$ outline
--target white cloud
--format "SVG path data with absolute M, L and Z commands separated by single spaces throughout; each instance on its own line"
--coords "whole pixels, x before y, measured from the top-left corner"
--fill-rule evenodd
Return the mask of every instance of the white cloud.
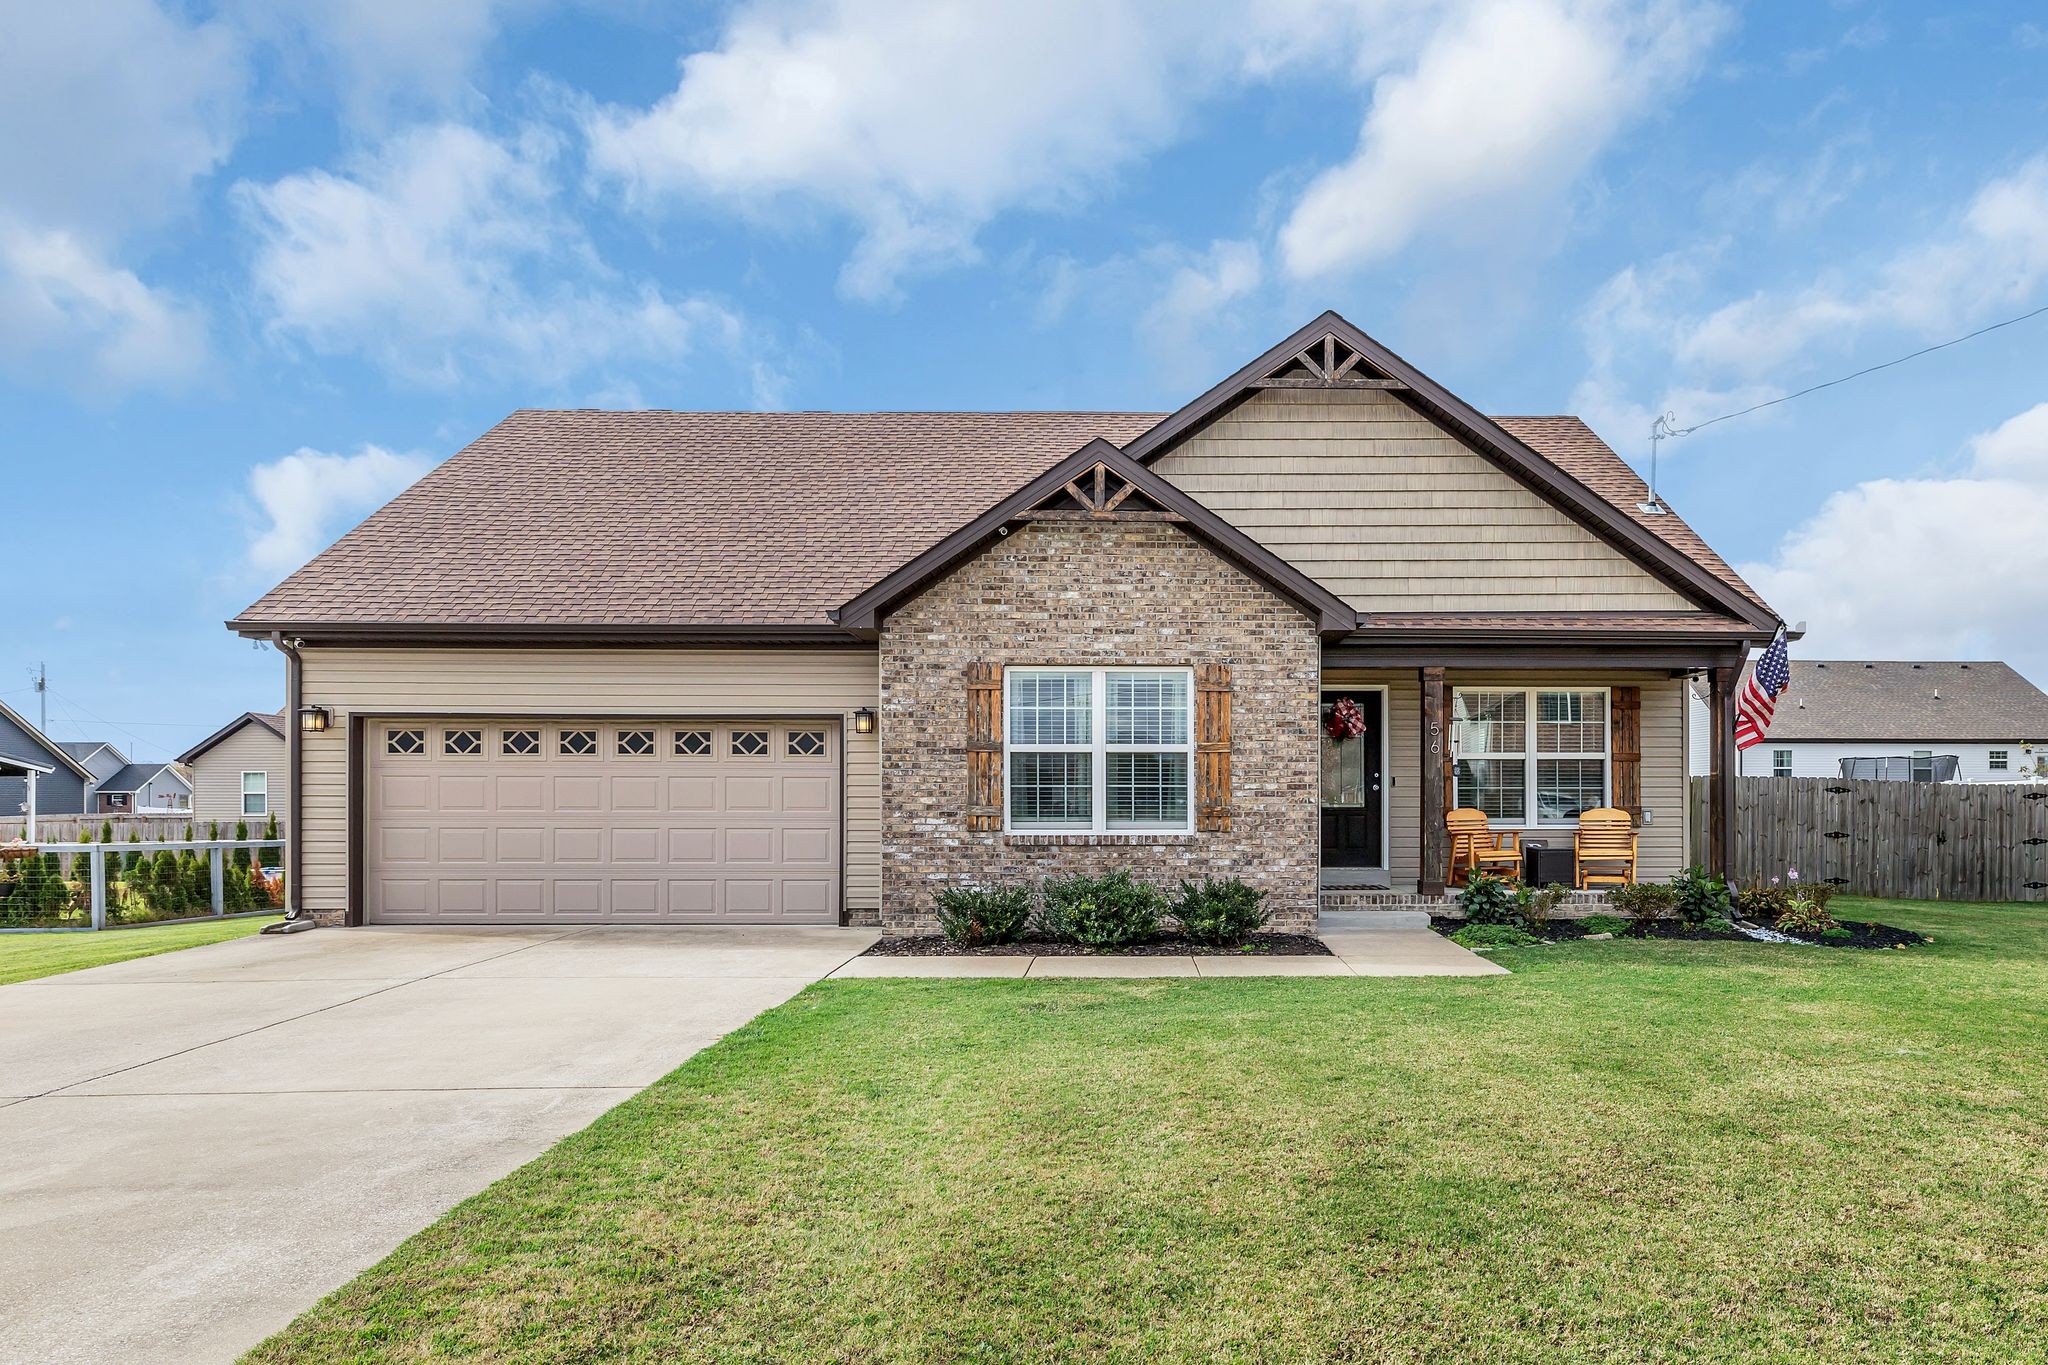
M 271 41 L 293 57 L 330 72 L 352 123 L 380 125 L 397 109 L 434 108 L 478 99 L 470 83 L 475 67 L 509 22 L 540 9 L 546 0 L 303 0 L 288 6 L 268 0 L 234 0 L 229 7 L 242 27 Z
M 1830 496 L 1814 516 L 1784 537 L 1770 562 L 1740 566 L 1743 574 L 1786 617 L 1810 623 L 1802 651 L 1810 657 L 2003 657 L 2037 678 L 2048 674 L 2048 642 L 2040 628 L 2048 613 L 2048 510 L 2048 403 L 2043 403 L 1974 438 L 1963 468 L 1953 476 L 1871 480 Z
M 134 273 L 111 264 L 69 232 L 23 229 L 0 220 L 0 358 L 13 370 L 58 378 L 81 388 L 111 391 L 133 387 L 175 388 L 193 378 L 205 365 L 208 335 L 204 318 L 193 305 L 143 283 Z
M 401 134 L 342 175 L 316 170 L 237 190 L 258 241 L 251 272 L 274 329 L 326 354 L 360 353 L 397 377 L 424 384 L 453 384 L 476 370 L 554 385 L 617 363 L 680 360 L 705 340 L 729 347 L 738 343 L 739 319 L 703 297 L 673 298 L 652 282 L 625 280 L 603 265 L 583 233 L 555 203 L 555 145 L 533 132 L 508 145 L 460 125 L 437 125 Z
M 1265 278 L 1259 247 L 1246 240 L 1223 240 L 1212 243 L 1206 252 L 1192 255 L 1176 250 L 1165 253 L 1170 271 L 1158 298 L 1142 315 L 1137 328 L 1166 379 L 1193 380 L 1214 373 L 1215 359 L 1210 344 L 1224 329 L 1218 325 L 1231 308 L 1253 295 Z
M 1457 7 L 1409 64 L 1377 78 L 1353 158 L 1320 174 L 1307 188 L 1278 236 L 1281 260 L 1296 278 L 1315 277 L 1383 262 L 1426 233 L 1495 239 L 1549 230 L 1575 183 L 1621 130 L 1686 83 L 1727 23 L 1719 6 L 1663 0 L 1643 5 L 1555 0 L 1482 0 Z
M 412 453 L 399 454 L 368 444 L 353 455 L 340 455 L 303 448 L 276 461 L 255 466 L 249 474 L 249 489 L 263 520 L 252 533 L 247 552 L 250 567 L 265 575 L 280 577 L 300 567 L 340 532 L 420 478 L 433 464 L 426 456 Z

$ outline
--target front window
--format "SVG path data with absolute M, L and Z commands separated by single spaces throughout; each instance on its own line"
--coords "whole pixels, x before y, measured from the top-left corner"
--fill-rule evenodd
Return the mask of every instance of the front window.
M 244 816 L 263 816 L 267 814 L 267 771 L 246 771 L 241 774 L 242 812 Z
M 2010 756 L 2008 750 L 1996 749 L 1988 751 L 1988 768 L 1993 771 L 2008 771 L 2010 766 Z
M 1005 725 L 1008 828 L 1021 832 L 1189 832 L 1191 828 L 1193 764 L 1192 674 L 1186 669 L 1010 669 L 1007 676 Z
M 1793 773 L 1793 752 L 1789 749 L 1777 749 L 1773 751 L 1772 766 L 1772 773 L 1774 777 L 1790 777 Z
M 1606 689 L 1458 689 L 1453 693 L 1452 744 L 1457 805 L 1482 810 L 1489 818 L 1509 825 L 1570 824 L 1585 810 L 1605 806 L 1609 800 L 1609 698 Z

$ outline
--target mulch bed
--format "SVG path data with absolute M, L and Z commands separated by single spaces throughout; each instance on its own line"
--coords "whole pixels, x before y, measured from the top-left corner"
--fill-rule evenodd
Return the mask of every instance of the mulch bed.
M 861 955 L 897 957 L 916 956 L 973 956 L 977 957 L 1056 956 L 1148 957 L 1161 956 L 1329 956 L 1331 951 L 1320 939 L 1304 934 L 1260 933 L 1252 935 L 1242 947 L 1220 947 L 1196 944 L 1177 934 L 1164 934 L 1122 950 L 1099 951 L 1068 943 L 1029 939 L 1014 943 L 964 948 L 938 935 L 898 936 L 879 939 Z
M 1887 949 L 1929 943 L 1926 935 L 1874 922 L 1839 920 L 1840 926 L 1852 932 L 1848 937 L 1825 938 L 1817 936 L 1787 934 L 1805 944 L 1825 947 Z M 1737 931 L 1711 932 L 1683 925 L 1676 920 L 1666 919 L 1643 925 L 1631 923 L 1615 937 L 1689 941 L 1756 941 Z M 1534 936 L 1554 942 L 1582 939 L 1589 932 L 1580 920 L 1556 918 Z M 1429 928 L 1447 937 L 1466 925 L 1466 920 L 1432 916 Z

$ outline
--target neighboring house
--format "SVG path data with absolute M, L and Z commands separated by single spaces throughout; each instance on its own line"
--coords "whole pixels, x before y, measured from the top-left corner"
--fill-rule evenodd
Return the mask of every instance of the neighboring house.
M 2005 663 L 1993 661 L 1794 661 L 1791 686 L 1780 699 L 1766 741 L 1743 752 L 1741 770 L 1745 776 L 1849 777 L 1907 781 L 2006 782 L 2048 779 L 2048 697 Z
M 26 811 L 29 784 L 28 771 L 35 771 L 35 807 L 38 815 L 78 815 L 86 809 L 86 793 L 97 778 L 94 768 L 73 755 L 71 746 L 50 740 L 36 726 L 0 702 L 0 755 L 15 761 L 0 768 L 0 838 Z
M 192 782 L 194 815 L 204 819 L 260 821 L 275 813 L 282 822 L 287 817 L 288 763 L 284 713 L 245 712 L 180 756 Z
M 1238 875 L 1264 890 L 1277 927 L 1311 927 L 1324 885 L 1442 894 L 1447 805 L 1479 805 L 1501 826 L 1568 842 L 1579 809 L 1612 803 L 1639 814 L 1643 876 L 1671 876 L 1687 859 L 1686 677 L 1708 670 L 1725 698 L 1748 652 L 1780 626 L 1771 609 L 1676 515 L 1643 512 L 1644 483 L 1573 417 L 1488 418 L 1334 314 L 1325 314 L 1175 413 L 731 413 L 518 411 L 435 470 L 229 623 L 284 650 L 297 782 L 290 887 L 317 917 L 348 922 L 799 921 L 929 926 L 936 889 L 1120 867 L 1167 887 L 1185 876 Z M 1348 699 L 1363 734 L 1332 741 L 1324 725 Z M 1732 808 L 1732 762 L 1715 779 L 1715 809 Z
M 96 785 L 90 795 L 93 813 L 112 815 L 124 814 L 141 816 L 190 813 L 192 809 L 192 785 L 175 763 L 154 763 L 130 763 Z

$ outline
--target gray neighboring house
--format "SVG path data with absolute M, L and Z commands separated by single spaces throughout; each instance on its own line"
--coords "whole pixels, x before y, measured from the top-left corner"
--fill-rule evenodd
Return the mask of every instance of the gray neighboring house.
M 36 726 L 0 702 L 0 760 L 16 760 L 0 769 L 0 821 L 11 823 L 25 812 L 28 784 L 25 768 L 49 769 L 36 775 L 36 808 L 38 815 L 75 815 L 84 812 L 87 791 L 98 779 L 93 769 L 70 752 L 70 747 L 50 740 Z
M 192 809 L 192 785 L 174 762 L 128 763 L 91 789 L 92 813 L 108 815 L 190 814 Z
M 287 819 L 288 759 L 284 712 L 245 712 L 179 756 L 191 778 L 194 816 L 206 819 L 259 821 L 275 813 L 281 821 Z
M 1841 777 L 1920 782 L 2048 782 L 2048 696 L 2003 661 L 1932 661 L 1794 660 L 1791 687 L 1781 698 L 1766 741 L 1743 752 L 1740 772 L 1746 776 Z

